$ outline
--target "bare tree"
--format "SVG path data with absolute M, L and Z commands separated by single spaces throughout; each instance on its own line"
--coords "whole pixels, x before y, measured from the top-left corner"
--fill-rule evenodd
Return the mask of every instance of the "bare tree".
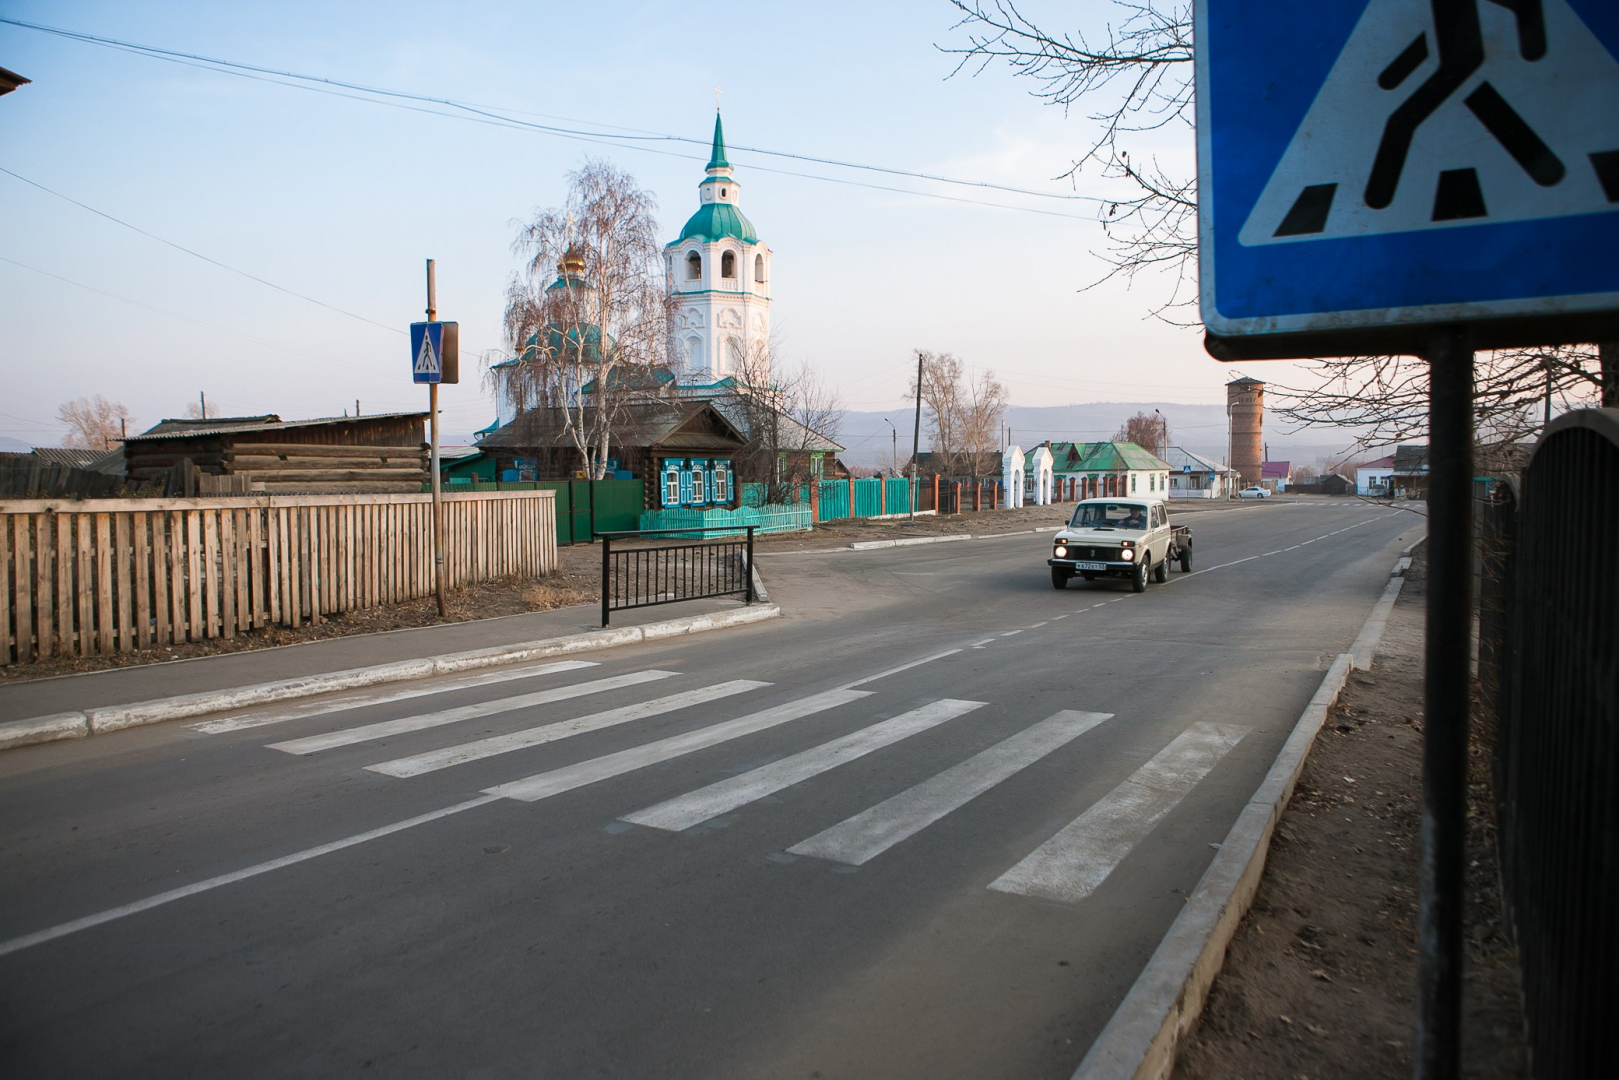
M 1114 434 L 1113 441 L 1133 443 L 1156 454 L 1161 454 L 1167 447 L 1167 421 L 1161 414 L 1139 411 L 1126 420 Z
M 957 28 L 966 35 L 966 45 L 941 46 L 942 51 L 961 57 L 956 72 L 972 67 L 976 73 L 1001 62 L 1034 84 L 1031 95 L 1067 112 L 1083 100 L 1096 131 L 1062 176 L 1074 183 L 1085 168 L 1094 167 L 1102 178 L 1124 181 L 1125 194 L 1104 204 L 1099 217 L 1111 244 L 1103 280 L 1118 275 L 1128 278 L 1143 268 L 1158 267 L 1174 272 L 1174 281 L 1165 308 L 1195 300 L 1197 178 L 1165 171 L 1153 158 L 1131 160 L 1128 144 L 1133 136 L 1165 129 L 1183 132 L 1189 144 L 1195 131 L 1192 5 L 1186 0 L 1114 0 L 1121 20 L 1108 24 L 1094 41 L 1079 32 L 1049 32 L 1027 18 L 1011 0 L 950 0 L 963 13 Z
M 1475 361 L 1474 424 L 1478 442 L 1486 446 L 1517 443 L 1536 437 L 1555 411 L 1601 404 L 1619 405 L 1619 358 L 1592 345 L 1508 350 L 1480 353 Z M 1301 427 L 1324 426 L 1359 428 L 1358 445 L 1367 449 L 1426 437 L 1428 418 L 1428 366 L 1422 359 L 1403 355 L 1317 360 L 1310 365 L 1315 385 L 1293 387 L 1272 383 L 1270 389 L 1275 413 Z
M 128 423 L 134 417 L 123 403 L 110 401 L 98 393 L 92 397 L 82 397 L 63 404 L 57 410 L 57 419 L 69 428 L 69 433 L 63 438 L 66 447 L 106 450 L 122 443 Z
M 520 228 L 513 249 L 525 258 L 524 270 L 512 278 L 508 288 L 504 330 L 516 362 L 491 366 L 487 378 L 495 394 L 515 409 L 520 433 L 530 432 L 538 444 L 566 438 L 593 479 L 603 477 L 624 404 L 656 392 L 660 372 L 668 368 L 667 292 L 653 195 L 638 187 L 632 176 L 604 162 L 592 161 L 569 175 L 570 189 L 565 206 L 544 211 Z
M 921 401 L 924 420 L 928 427 L 932 449 L 940 460 L 942 469 L 952 475 L 979 477 L 981 455 L 999 450 L 1009 396 L 1007 390 L 987 368 L 974 380 L 968 376 L 963 362 L 951 354 L 917 350 L 921 365 Z M 914 401 L 919 390 L 914 375 L 908 392 Z
M 734 464 L 738 483 L 762 486 L 761 503 L 787 502 L 794 482 L 809 478 L 809 465 L 815 454 L 832 454 L 844 411 L 835 393 L 806 361 L 790 365 L 772 364 L 771 345 L 757 343 L 737 359 L 732 389 L 714 403 L 749 440 Z

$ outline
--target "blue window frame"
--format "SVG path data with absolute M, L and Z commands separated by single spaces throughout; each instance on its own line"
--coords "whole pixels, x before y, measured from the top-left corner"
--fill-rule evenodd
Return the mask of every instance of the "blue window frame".
M 707 497 L 708 488 L 707 479 L 707 461 L 702 459 L 693 459 L 690 464 L 690 470 L 692 489 L 692 495 L 691 500 L 694 505 L 702 505 L 709 501 Z
M 690 506 L 693 502 L 693 493 L 692 472 L 688 469 L 682 469 L 679 474 L 679 505 Z
M 679 459 L 664 459 L 663 506 L 671 507 L 680 505 L 681 497 L 681 472 L 684 462 Z
M 713 463 L 713 500 L 720 503 L 730 503 L 730 477 L 729 462 L 724 460 L 718 460 Z

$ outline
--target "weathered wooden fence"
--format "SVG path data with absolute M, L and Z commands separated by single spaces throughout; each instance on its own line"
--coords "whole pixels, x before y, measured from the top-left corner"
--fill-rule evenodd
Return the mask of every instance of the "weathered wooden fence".
M 263 626 L 319 623 L 325 616 L 432 595 L 433 573 L 430 494 L 271 496 L 167 500 L 12 501 L 0 504 L 0 665 L 55 656 L 87 656 L 233 635 Z M 538 576 L 557 564 L 554 492 L 504 491 L 444 495 L 446 587 L 512 575 Z

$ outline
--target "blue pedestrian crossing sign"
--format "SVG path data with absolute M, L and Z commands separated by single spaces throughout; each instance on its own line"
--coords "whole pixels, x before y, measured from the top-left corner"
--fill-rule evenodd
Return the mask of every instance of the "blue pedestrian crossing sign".
M 1619 76 L 1619 5 L 1612 0 L 1323 0 L 1308 4 L 1279 4 L 1272 0 L 1196 0 L 1200 307 L 1212 353 L 1222 359 L 1413 351 L 1428 326 L 1467 325 L 1475 348 L 1619 337 Z
M 410 324 L 410 333 L 413 381 L 417 383 L 456 383 L 458 379 L 458 322 L 417 322 Z

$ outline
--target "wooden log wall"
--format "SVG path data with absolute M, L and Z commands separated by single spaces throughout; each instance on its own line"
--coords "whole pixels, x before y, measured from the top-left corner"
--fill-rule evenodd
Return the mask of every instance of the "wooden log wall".
M 17 501 L 0 504 L 0 665 L 61 656 L 90 656 L 223 637 L 263 627 L 314 624 L 333 614 L 429 596 L 433 591 L 432 503 L 429 494 L 338 497 L 306 496 L 154 500 Z M 554 570 L 558 562 L 553 491 L 498 491 L 444 495 L 446 588 L 513 575 L 536 577 Z

